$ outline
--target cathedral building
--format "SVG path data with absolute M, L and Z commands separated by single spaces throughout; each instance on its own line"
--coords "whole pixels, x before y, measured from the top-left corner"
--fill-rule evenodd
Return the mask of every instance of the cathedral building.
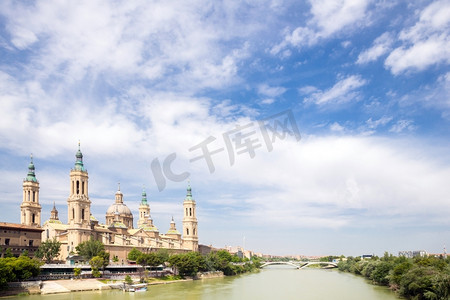
M 66 260 L 71 256 L 76 255 L 76 246 L 81 243 L 92 239 L 100 241 L 105 245 L 105 250 L 110 253 L 110 258 L 117 257 L 120 262 L 126 262 L 128 253 L 135 247 L 142 252 L 148 252 L 163 248 L 179 252 L 190 251 L 198 251 L 198 239 L 196 209 L 196 204 L 193 198 L 190 185 L 188 185 L 186 197 L 183 202 L 183 235 L 177 230 L 173 217 L 170 223 L 170 228 L 167 233 L 160 233 L 158 229 L 153 223 L 150 213 L 150 207 L 145 190 L 142 191 L 142 198 L 140 202 L 137 229 L 133 226 L 134 219 L 131 211 L 124 202 L 124 196 L 120 189 L 120 183 L 114 201 L 107 210 L 105 216 L 105 224 L 100 223 L 91 213 L 91 203 L 88 192 L 88 173 L 84 166 L 82 153 L 79 145 L 74 168 L 69 172 L 70 183 L 69 196 L 67 200 L 68 216 L 68 222 L 64 223 L 59 220 L 55 204 L 52 211 L 50 219 L 45 222 L 42 227 L 42 241 L 55 238 L 62 244 L 59 260 Z M 21 207 L 22 213 L 22 224 L 40 227 L 41 206 L 39 204 L 39 185 L 34 178 L 34 165 L 29 174 L 29 178 L 24 186 L 24 200 Z

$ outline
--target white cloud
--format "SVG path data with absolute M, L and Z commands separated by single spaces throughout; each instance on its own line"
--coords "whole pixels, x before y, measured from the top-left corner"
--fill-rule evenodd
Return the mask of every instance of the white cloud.
M 267 84 L 262 84 L 258 86 L 258 93 L 261 95 L 271 97 L 276 97 L 281 96 L 285 91 L 286 93 L 286 88 L 279 86 L 270 86 Z
M 365 80 L 358 75 L 352 75 L 339 80 L 334 86 L 329 89 L 324 91 L 318 90 L 314 91 L 310 88 L 302 89 L 302 91 L 313 91 L 309 96 L 310 97 L 305 98 L 305 102 L 313 102 L 319 105 L 321 105 L 332 102 L 336 102 L 340 103 L 347 102 L 354 100 L 357 100 L 359 96 L 358 89 L 366 84 L 366 80 Z
M 336 122 L 334 122 L 334 123 L 330 125 L 330 130 L 336 132 L 342 132 L 346 129 L 338 123 Z
M 411 120 L 399 120 L 391 127 L 389 131 L 392 132 L 396 133 L 400 133 L 406 130 L 408 131 L 412 131 L 416 129 L 416 126 L 415 126 L 413 121 Z
M 391 50 L 391 46 L 393 42 L 393 39 L 391 34 L 387 32 L 385 33 L 384 33 L 376 39 L 373 43 L 372 47 L 360 53 L 357 60 L 356 64 L 363 64 L 376 60 L 381 56 L 385 54 Z
M 393 119 L 392 117 L 384 116 L 377 120 L 372 120 L 372 118 L 369 118 L 366 122 L 367 126 L 371 129 L 375 129 L 380 126 L 383 126 L 387 124 Z
M 226 86 L 237 79 L 237 64 L 248 56 L 249 45 L 240 35 L 251 34 L 258 28 L 252 18 L 235 20 L 227 23 L 226 18 L 233 18 L 233 10 L 239 10 L 241 5 L 222 7 L 222 4 L 188 3 L 181 1 L 176 3 L 118 2 L 113 4 L 107 1 L 74 3 L 56 2 L 39 2 L 29 7 L 19 3 L 3 3 L 3 15 L 6 21 L 12 44 L 19 49 L 25 49 L 33 45 L 37 47 L 31 54 L 32 64 L 28 65 L 27 71 L 52 83 L 63 80 L 65 85 L 74 83 L 87 78 L 95 80 L 99 76 L 107 78 L 113 82 L 124 82 L 131 76 L 136 79 L 155 81 L 169 75 L 173 79 L 163 85 L 172 89 L 197 90 L 206 87 Z M 234 47 L 223 48 L 223 40 L 235 40 Z M 210 14 L 211 10 L 221 11 L 230 8 L 229 14 Z
M 300 26 L 291 31 L 288 29 L 285 30 L 283 41 L 271 48 L 270 53 L 275 55 L 281 52 L 285 48 L 291 46 L 300 48 L 314 45 L 323 39 L 329 38 L 345 30 L 351 30 L 356 26 L 364 26 L 368 24 L 367 19 L 367 9 L 371 1 L 369 0 L 362 0 L 358 1 L 348 0 L 335 1 L 331 0 L 323 0 L 319 1 L 310 1 L 312 18 L 307 21 L 305 26 Z
M 392 73 L 396 75 L 406 71 L 421 71 L 433 65 L 442 63 L 446 64 L 450 63 L 450 34 L 449 30 L 450 20 L 448 17 L 450 13 L 450 2 L 445 1 L 436 1 L 432 3 L 420 12 L 419 20 L 412 27 L 402 30 L 399 35 L 399 38 L 402 43 L 390 53 L 385 62 L 385 66 L 390 69 Z

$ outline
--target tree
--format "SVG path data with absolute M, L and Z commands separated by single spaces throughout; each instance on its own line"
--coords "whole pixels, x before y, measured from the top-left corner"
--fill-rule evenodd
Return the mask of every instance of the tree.
M 169 258 L 169 251 L 168 253 L 167 249 L 159 249 L 156 253 L 158 257 L 160 262 L 159 264 L 163 264 L 164 262 L 168 262 Z
M 75 268 L 73 269 L 74 271 L 74 276 L 76 277 L 80 277 L 82 269 L 81 271 L 81 268 Z
M 18 258 L 13 257 L 5 258 L 0 258 L 0 288 L 6 287 L 7 282 L 19 280 L 26 280 L 32 277 L 36 277 L 40 272 L 40 267 L 43 263 L 39 261 L 31 258 L 27 256 L 21 256 Z
M 60 251 L 61 247 L 61 242 L 57 241 L 55 236 L 52 240 L 48 239 L 46 241 L 42 242 L 35 254 L 36 257 L 42 259 L 47 263 L 50 263 L 54 258 L 59 256 Z
M 95 256 L 98 256 L 101 251 L 104 251 L 104 245 L 100 241 L 94 240 L 92 237 L 89 241 L 83 242 L 76 246 L 76 250 L 79 255 L 84 257 L 87 261 L 91 259 Z
M 7 248 L 4 255 L 5 258 L 10 258 L 14 257 L 14 256 L 11 249 L 9 248 Z
M 104 270 L 107 265 L 108 267 L 110 258 L 110 253 L 108 252 L 102 251 L 97 255 L 103 259 L 103 263 L 101 267 Z
M 142 253 L 138 258 L 136 262 L 141 265 L 145 268 L 146 266 L 150 266 L 154 267 L 159 265 L 163 262 L 161 258 L 157 253 L 152 252 L 150 253 Z
M 94 256 L 89 262 L 90 266 L 91 264 L 92 273 L 94 277 L 100 277 L 100 276 L 99 268 L 102 268 L 104 264 L 104 259 L 100 256 Z
M 134 283 L 133 282 L 132 278 L 128 275 L 126 275 L 124 279 L 125 283 L 130 284 Z
M 129 259 L 127 260 L 133 261 L 137 261 L 138 257 L 142 254 L 142 252 L 138 250 L 134 247 L 128 254 L 127 258 Z
M 196 252 L 190 252 L 182 254 L 178 254 L 170 256 L 169 261 L 170 264 L 178 269 L 180 275 L 195 276 L 198 271 L 205 270 L 206 266 L 204 257 L 200 253 Z

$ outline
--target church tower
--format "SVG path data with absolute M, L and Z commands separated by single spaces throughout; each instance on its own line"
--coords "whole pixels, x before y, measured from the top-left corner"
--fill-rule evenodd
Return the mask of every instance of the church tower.
M 192 191 L 190 185 L 188 185 L 186 198 L 184 199 L 183 206 L 183 215 L 184 213 L 183 222 L 183 247 L 189 249 L 193 251 L 198 251 L 198 235 L 197 228 L 198 224 L 196 216 L 196 205 L 195 201 L 192 197 Z
M 80 142 L 78 145 L 78 150 L 76 154 L 76 160 L 74 168 L 70 172 L 70 195 L 67 201 L 68 203 L 68 244 L 70 251 L 75 251 L 75 248 L 79 243 L 90 240 L 90 206 L 91 202 L 88 195 L 88 173 L 83 164 L 83 156 L 80 150 Z
M 149 224 L 150 212 L 150 207 L 147 201 L 147 195 L 145 189 L 143 189 L 142 194 L 142 199 L 139 208 L 139 213 L 138 228 L 142 228 Z
M 21 224 L 36 227 L 40 227 L 41 221 L 41 206 L 39 203 L 39 183 L 35 176 L 35 167 L 33 163 L 33 159 L 31 154 L 31 159 L 30 163 L 28 167 L 28 172 L 27 176 L 23 181 L 23 201 L 21 205 Z
M 57 208 L 56 210 L 55 201 L 54 204 L 53 208 L 51 212 L 50 221 L 59 221 L 58 212 Z

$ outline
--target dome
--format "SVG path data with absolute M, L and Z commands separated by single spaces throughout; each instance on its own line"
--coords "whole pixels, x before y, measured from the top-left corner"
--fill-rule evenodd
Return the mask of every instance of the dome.
M 124 215 L 127 216 L 132 216 L 131 210 L 124 204 L 122 203 L 113 203 L 108 209 L 106 213 L 108 215 L 113 215 L 117 212 L 116 211 L 122 216 Z

